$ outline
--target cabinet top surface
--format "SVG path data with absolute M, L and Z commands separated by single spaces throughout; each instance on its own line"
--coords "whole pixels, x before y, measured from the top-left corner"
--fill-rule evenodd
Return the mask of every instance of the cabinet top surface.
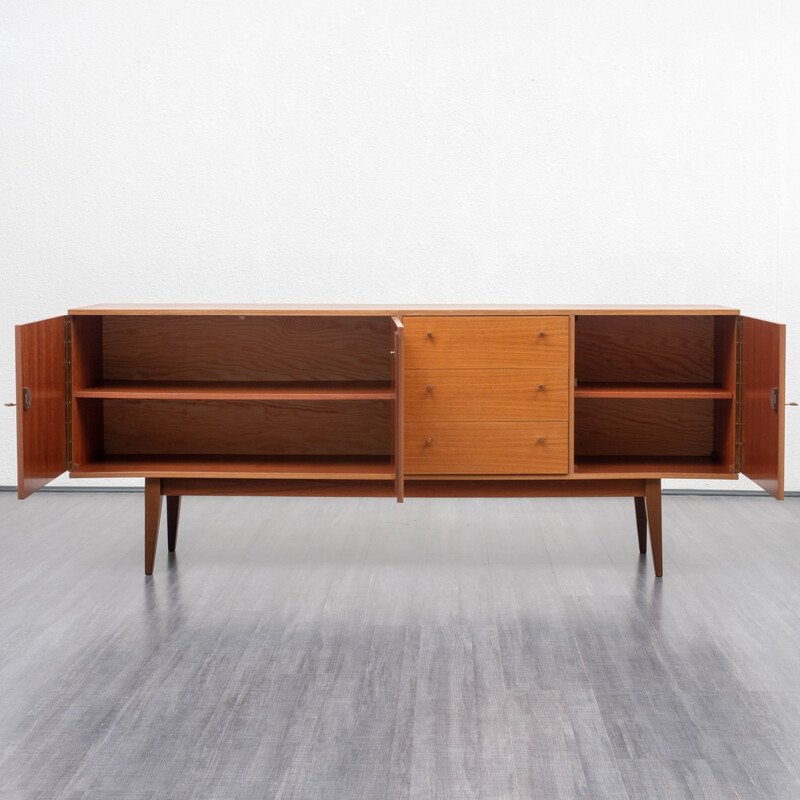
M 559 314 L 606 315 L 738 315 L 740 310 L 721 306 L 681 305 L 488 305 L 404 305 L 334 304 L 304 305 L 289 304 L 99 304 L 69 310 L 68 315 L 205 315 L 224 316 L 228 315 L 299 316 L 379 316 L 466 315 L 514 315 Z

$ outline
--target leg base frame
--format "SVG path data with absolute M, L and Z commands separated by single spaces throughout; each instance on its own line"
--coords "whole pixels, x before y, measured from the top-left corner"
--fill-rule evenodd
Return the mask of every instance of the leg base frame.
M 529 480 L 435 479 L 415 480 L 405 479 L 405 497 L 626 497 L 634 497 L 639 548 L 640 554 L 647 554 L 647 530 L 650 534 L 650 546 L 655 575 L 660 578 L 663 573 L 662 548 L 661 481 L 657 479 L 566 480 L 562 479 Z M 163 495 L 167 497 L 168 548 L 173 553 L 177 543 L 181 495 L 320 496 L 394 496 L 393 487 L 384 487 L 380 482 L 342 481 L 303 481 L 258 479 L 164 478 L 145 478 L 145 574 L 152 574 L 154 564 Z

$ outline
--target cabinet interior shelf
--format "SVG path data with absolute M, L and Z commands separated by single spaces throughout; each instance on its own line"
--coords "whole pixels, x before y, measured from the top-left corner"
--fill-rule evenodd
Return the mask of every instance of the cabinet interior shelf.
M 584 476 L 595 474 L 636 475 L 642 477 L 655 476 L 663 478 L 677 477 L 684 478 L 700 478 L 708 476 L 736 479 L 737 475 L 732 465 L 723 463 L 713 456 L 583 456 L 575 455 L 575 473 Z
M 733 399 L 733 392 L 729 389 L 713 384 L 679 383 L 645 383 L 589 382 L 579 384 L 574 391 L 574 397 L 579 398 L 638 399 Z
M 328 480 L 393 480 L 397 472 L 390 456 L 294 456 L 254 456 L 170 455 L 106 455 L 98 460 L 75 466 L 71 472 L 72 477 L 155 477 L 242 478 Z
M 247 381 L 236 382 L 218 381 L 105 381 L 99 385 L 76 389 L 73 394 L 77 398 L 170 400 L 388 400 L 396 400 L 396 393 L 389 381 L 327 381 L 269 382 Z

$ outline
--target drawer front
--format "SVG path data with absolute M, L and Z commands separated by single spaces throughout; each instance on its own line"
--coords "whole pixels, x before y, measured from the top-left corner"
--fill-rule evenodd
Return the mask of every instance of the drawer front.
M 547 368 L 567 369 L 569 356 L 569 318 L 565 316 L 451 316 L 447 317 L 405 317 L 403 321 L 405 329 L 404 369 L 450 369 Z
M 486 475 L 493 474 L 565 474 L 568 470 L 568 422 L 406 422 L 404 441 L 406 475 L 423 474 Z
M 446 370 L 420 369 L 405 371 L 404 376 L 404 414 L 407 421 L 443 420 L 448 421 L 568 420 L 568 370 L 540 369 L 532 370 L 516 369 L 474 370 L 452 369 Z

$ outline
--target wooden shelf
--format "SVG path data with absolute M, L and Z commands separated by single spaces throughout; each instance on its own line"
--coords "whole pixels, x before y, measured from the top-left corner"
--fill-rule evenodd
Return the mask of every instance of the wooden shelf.
M 732 465 L 720 463 L 711 456 L 703 457 L 678 456 L 674 457 L 658 456 L 576 456 L 574 474 L 581 476 L 609 475 L 615 477 L 637 477 L 682 478 L 690 479 L 708 477 L 736 479 L 737 475 Z
M 636 399 L 733 399 L 733 392 L 723 387 L 709 384 L 669 383 L 650 383 L 644 384 L 608 382 L 610 383 L 581 383 L 574 390 L 574 398 Z
M 76 398 L 159 400 L 330 400 L 394 400 L 397 394 L 388 381 L 359 381 L 257 382 L 176 381 L 172 382 L 152 381 L 107 381 L 99 385 L 78 389 L 74 393 Z
M 397 473 L 390 457 L 356 456 L 261 456 L 257 457 L 188 455 L 141 456 L 137 455 L 108 455 L 99 460 L 75 466 L 71 472 L 71 477 L 99 478 L 104 477 L 147 477 L 240 478 L 318 480 L 394 480 Z

